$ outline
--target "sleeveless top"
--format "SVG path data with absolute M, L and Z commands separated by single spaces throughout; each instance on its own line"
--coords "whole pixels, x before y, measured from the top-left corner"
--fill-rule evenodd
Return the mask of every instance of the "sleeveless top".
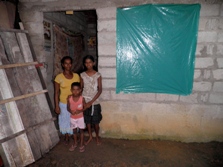
M 82 94 L 85 99 L 86 103 L 92 100 L 97 93 L 98 91 L 98 78 L 102 75 L 98 72 L 97 72 L 93 75 L 92 76 L 88 76 L 86 72 L 84 72 L 80 74 L 81 78 L 82 78 L 84 83 L 83 87 L 83 91 Z M 99 104 L 99 100 L 97 98 L 93 104 L 96 105 L 94 104 Z
M 69 99 L 70 105 L 70 109 L 74 111 L 83 109 L 83 98 L 81 95 L 80 98 L 77 100 L 79 101 L 74 101 L 72 97 L 72 95 Z M 83 116 L 83 112 L 80 113 L 76 115 L 72 115 L 71 113 L 70 117 L 74 119 L 82 118 Z

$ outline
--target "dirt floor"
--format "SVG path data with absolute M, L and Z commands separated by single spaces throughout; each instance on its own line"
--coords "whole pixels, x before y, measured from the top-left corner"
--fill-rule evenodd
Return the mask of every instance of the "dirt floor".
M 67 151 L 73 141 L 72 139 L 69 145 L 65 145 L 62 139 L 49 153 L 45 154 L 43 158 L 32 164 L 28 167 L 48 167 L 53 166 L 60 167 L 64 166 L 65 167 L 151 167 L 202 167 L 223 167 L 223 143 L 216 142 L 204 143 L 186 143 L 166 141 L 152 140 L 120 140 L 116 139 L 102 138 L 102 144 L 98 146 L 94 140 L 85 147 L 85 152 L 80 153 L 77 147 L 74 152 Z

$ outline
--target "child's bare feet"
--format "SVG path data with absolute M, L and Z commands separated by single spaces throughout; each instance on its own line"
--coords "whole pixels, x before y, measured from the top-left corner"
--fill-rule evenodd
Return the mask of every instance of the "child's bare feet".
M 92 137 L 88 137 L 90 138 L 87 140 L 88 141 L 83 144 L 87 145 L 92 141 Z
M 73 144 L 69 149 L 69 151 L 74 151 L 77 146 L 77 144 Z
M 96 137 L 96 141 L 97 145 L 101 145 L 101 142 L 100 137 Z

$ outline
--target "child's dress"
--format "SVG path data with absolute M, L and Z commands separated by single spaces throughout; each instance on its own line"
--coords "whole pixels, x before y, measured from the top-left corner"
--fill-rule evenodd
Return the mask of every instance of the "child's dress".
M 90 76 L 85 72 L 84 72 L 80 74 L 80 75 L 83 80 L 84 84 L 82 95 L 84 96 L 85 100 L 86 104 L 87 103 L 92 100 L 97 93 L 98 91 L 98 78 L 102 75 L 98 72 L 97 71 L 94 75 Z M 101 111 L 101 107 L 98 99 L 96 99 L 91 107 L 86 110 L 85 109 L 84 115 L 84 119 L 86 124 L 99 124 L 102 118 Z

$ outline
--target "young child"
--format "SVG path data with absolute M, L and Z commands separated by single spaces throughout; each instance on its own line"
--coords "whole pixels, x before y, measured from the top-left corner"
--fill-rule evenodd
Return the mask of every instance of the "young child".
M 81 87 L 80 83 L 76 82 L 73 82 L 71 85 L 71 89 L 72 95 L 70 96 L 68 96 L 67 103 L 67 109 L 71 114 L 70 121 L 71 129 L 73 129 L 74 139 L 74 144 L 70 147 L 69 151 L 74 151 L 78 144 L 77 143 L 77 128 L 79 128 L 80 132 L 80 145 L 79 150 L 80 152 L 84 152 L 85 151 L 84 144 L 84 132 L 85 126 L 83 113 L 85 108 L 85 100 L 81 94 Z
M 94 127 L 96 135 L 96 141 L 97 145 L 100 145 L 101 143 L 99 135 L 99 124 L 102 119 L 101 111 L 101 107 L 99 103 L 98 98 L 102 92 L 102 79 L 101 74 L 94 69 L 95 62 L 93 56 L 89 55 L 88 54 L 85 58 L 84 56 L 83 63 L 86 71 L 80 74 L 81 78 L 81 87 L 83 90 L 82 94 L 84 97 L 86 101 L 86 109 L 84 113 L 84 120 L 87 126 L 89 135 L 89 138 L 85 144 L 86 146 L 92 140 L 92 136 L 91 125 L 94 125 Z

